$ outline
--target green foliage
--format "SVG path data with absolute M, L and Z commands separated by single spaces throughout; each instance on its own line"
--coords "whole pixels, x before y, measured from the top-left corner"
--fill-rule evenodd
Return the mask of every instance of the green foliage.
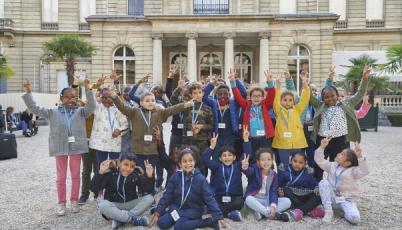
M 1 53 L 0 55 L 0 78 L 3 78 L 12 76 L 14 73 L 13 69 L 9 66 L 8 67 L 6 59 Z
M 402 44 L 394 44 L 396 45 L 391 45 L 387 48 L 386 52 L 386 56 L 388 61 L 386 64 L 380 65 L 380 69 L 386 71 L 384 72 L 393 73 L 402 73 Z

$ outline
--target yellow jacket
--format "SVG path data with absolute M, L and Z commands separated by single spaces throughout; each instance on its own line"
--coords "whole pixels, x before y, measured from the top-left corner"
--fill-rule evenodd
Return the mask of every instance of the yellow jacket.
M 281 97 L 281 89 L 276 89 L 276 92 L 273 107 L 276 117 L 275 136 L 273 140 L 272 147 L 279 149 L 293 149 L 304 148 L 308 147 L 304 133 L 303 126 L 301 122 L 301 115 L 304 110 L 309 103 L 310 95 L 310 89 L 308 86 L 307 88 L 303 88 L 299 102 L 290 109 L 289 110 L 284 108 L 280 105 Z M 288 123 L 288 127 L 286 126 L 286 122 Z

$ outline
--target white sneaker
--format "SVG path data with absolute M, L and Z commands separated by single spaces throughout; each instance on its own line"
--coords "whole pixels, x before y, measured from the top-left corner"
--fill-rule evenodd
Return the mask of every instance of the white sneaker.
M 62 204 L 58 204 L 56 213 L 58 217 L 59 216 L 64 216 L 66 212 L 66 208 L 65 203 L 60 203 Z
M 80 210 L 79 205 L 77 201 L 71 201 L 71 207 L 72 213 L 78 213 Z
M 325 210 L 325 214 L 322 220 L 324 223 L 332 223 L 333 219 L 333 210 Z
M 258 212 L 253 210 L 254 217 L 256 221 L 260 221 L 262 219 L 262 215 Z

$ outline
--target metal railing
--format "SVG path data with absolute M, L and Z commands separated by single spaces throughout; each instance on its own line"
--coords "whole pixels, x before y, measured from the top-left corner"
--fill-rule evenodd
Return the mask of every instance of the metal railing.
M 58 23 L 42 23 L 41 25 L 41 29 L 44 30 L 55 31 L 59 29 L 58 27 Z
M 385 21 L 383 20 L 367 20 L 366 23 L 366 28 L 383 28 L 385 25 Z
M 345 20 L 340 20 L 336 22 L 333 28 L 336 29 L 346 29 L 348 26 L 348 22 Z
M 194 14 L 200 14 L 198 15 L 207 14 L 229 14 L 229 0 L 194 0 L 193 3 L 193 10 Z
M 12 29 L 14 25 L 14 23 L 12 19 L 6 18 L 0 18 L 0 29 Z
M 79 30 L 90 30 L 90 25 L 87 23 L 79 23 Z

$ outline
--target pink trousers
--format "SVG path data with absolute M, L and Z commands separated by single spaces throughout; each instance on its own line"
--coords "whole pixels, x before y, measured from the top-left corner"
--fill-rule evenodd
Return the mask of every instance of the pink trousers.
M 70 201 L 78 201 L 79 196 L 80 182 L 80 176 L 81 154 L 76 155 L 64 156 L 59 156 L 55 157 L 56 161 L 56 165 L 57 177 L 56 181 L 58 197 L 58 203 L 61 204 L 66 203 L 66 189 L 67 167 L 69 161 L 70 172 L 72 184 L 71 183 L 71 188 Z

